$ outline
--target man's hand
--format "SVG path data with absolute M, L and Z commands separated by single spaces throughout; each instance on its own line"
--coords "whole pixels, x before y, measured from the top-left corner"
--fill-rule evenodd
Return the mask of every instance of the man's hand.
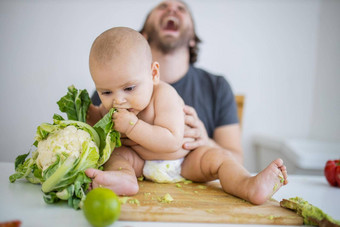
M 185 116 L 185 120 L 186 128 L 185 127 L 184 137 L 188 139 L 194 139 L 184 143 L 183 148 L 187 150 L 191 150 L 195 149 L 200 146 L 205 145 L 213 147 L 217 147 L 225 150 L 232 153 L 235 158 L 241 163 L 243 163 L 243 153 L 241 145 L 241 136 L 240 128 L 239 124 L 235 124 L 227 125 L 219 127 L 214 130 L 214 139 L 209 138 L 204 125 L 202 121 L 198 117 L 195 109 L 189 106 L 184 107 Z
M 133 113 L 125 109 L 116 109 L 118 110 L 114 112 L 112 116 L 112 120 L 114 121 L 114 129 L 121 133 L 128 134 L 132 129 L 137 122 L 138 120 L 137 116 Z
M 186 105 L 184 108 L 185 118 L 185 123 L 186 125 L 184 133 L 184 137 L 187 138 L 191 138 L 195 140 L 183 143 L 183 148 L 189 150 L 191 150 L 203 145 L 207 145 L 210 143 L 210 139 L 208 136 L 207 132 L 203 123 L 198 117 L 196 112 L 194 108 Z

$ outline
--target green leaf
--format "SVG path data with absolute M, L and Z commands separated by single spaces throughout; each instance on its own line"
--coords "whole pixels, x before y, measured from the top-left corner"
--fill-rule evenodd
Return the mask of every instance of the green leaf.
M 82 145 L 82 151 L 79 162 L 75 168 L 75 170 L 79 171 L 81 170 L 85 170 L 89 168 L 92 168 L 96 166 L 99 158 L 99 152 L 97 148 L 90 145 L 88 141 L 84 141 Z
M 54 120 L 59 120 L 60 121 L 65 120 L 63 117 L 57 114 L 54 114 L 53 117 Z
M 49 165 L 47 169 L 44 170 L 42 176 L 43 174 L 43 180 L 45 181 L 56 172 L 56 171 L 62 164 L 61 158 L 59 154 L 57 154 L 56 157 L 56 161 L 50 165 Z
M 45 193 L 43 197 L 45 202 L 49 204 L 55 203 L 59 201 L 60 199 L 57 197 L 56 192 L 48 192 L 50 193 Z
M 96 123 L 93 127 L 96 130 L 100 137 L 101 142 L 99 143 L 101 144 L 99 149 L 100 151 L 100 159 L 98 165 L 100 166 L 104 164 L 107 161 L 111 154 L 114 148 L 117 147 L 121 146 L 120 135 L 120 133 L 113 128 L 114 124 L 112 120 L 112 115 L 116 109 L 112 108 L 101 120 Z
M 101 153 L 101 156 L 99 160 L 98 165 L 99 166 L 103 165 L 110 157 L 112 152 L 116 146 L 116 141 L 115 132 L 109 132 L 106 137 L 105 146 Z M 119 140 L 120 142 L 120 139 Z
M 31 173 L 32 173 L 33 165 L 35 164 L 35 160 L 33 158 L 29 158 L 23 163 L 18 165 L 16 169 L 16 172 L 9 177 L 10 182 L 12 183 L 19 179 L 23 178 L 27 176 Z
M 26 177 L 26 179 L 30 182 L 34 184 L 41 184 L 43 182 L 42 171 L 37 165 L 35 161 L 34 164 L 32 166 L 31 171 Z
M 37 127 L 37 131 L 36 132 L 34 145 L 37 146 L 38 142 L 47 138 L 49 134 L 60 129 L 60 126 L 47 123 L 43 123 Z
M 48 178 L 47 179 L 42 185 L 42 191 L 45 193 L 52 191 L 54 188 L 63 178 L 73 167 L 73 165 L 77 158 L 73 155 L 70 155 L 60 167 Z
M 71 197 L 70 199 L 69 197 L 68 204 L 71 208 L 72 207 L 77 210 L 77 209 L 81 208 L 82 205 L 81 204 L 82 201 L 80 201 L 82 200 L 76 197 Z
M 68 91 L 66 95 L 61 98 L 57 103 L 59 107 L 60 111 L 66 113 L 69 120 L 74 120 L 84 122 L 86 122 L 86 117 L 88 108 L 91 103 L 91 100 L 88 93 L 85 89 L 83 90 L 77 89 L 72 85 L 68 87 Z
M 74 188 L 75 188 L 73 184 L 69 186 L 70 187 L 65 188 L 62 190 L 56 193 L 56 195 L 59 199 L 63 200 L 67 200 L 71 197 L 73 196 L 74 192 Z
M 35 161 L 36 161 L 38 155 L 37 151 L 33 151 L 35 152 L 32 152 L 32 157 L 25 160 L 30 152 L 27 152 L 29 153 L 23 155 L 19 155 L 16 159 L 15 166 L 15 173 L 10 176 L 9 179 L 11 183 L 12 183 L 19 179 L 26 177 L 26 179 L 35 184 L 41 182 L 43 178 L 35 175 L 35 172 L 39 171 L 36 169 L 38 168 Z
M 20 155 L 16 158 L 15 163 L 15 169 L 17 169 L 19 165 L 24 163 L 27 157 L 30 153 L 29 151 L 27 154 Z

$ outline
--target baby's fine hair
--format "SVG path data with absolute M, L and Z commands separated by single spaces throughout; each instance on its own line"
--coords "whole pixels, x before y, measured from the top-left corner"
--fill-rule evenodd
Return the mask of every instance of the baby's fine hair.
M 151 65 L 152 57 L 151 50 L 149 45 L 145 38 L 138 32 L 130 28 L 126 27 L 115 27 L 105 31 L 96 38 L 92 45 L 90 53 L 90 58 L 94 58 L 98 63 L 104 63 L 109 61 L 123 53 L 130 52 L 134 54 L 141 54 L 143 59 L 146 59 Z

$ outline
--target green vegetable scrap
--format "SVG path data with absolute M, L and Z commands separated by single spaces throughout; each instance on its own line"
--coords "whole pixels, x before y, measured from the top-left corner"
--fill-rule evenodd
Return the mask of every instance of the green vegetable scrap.
M 275 220 L 273 219 L 280 217 L 278 216 L 271 215 L 267 217 L 269 220 Z
M 206 189 L 208 187 L 204 185 L 198 185 L 197 187 L 200 189 Z
M 137 199 L 131 199 L 127 201 L 129 202 L 127 203 L 132 204 L 137 204 L 135 205 L 140 206 L 140 201 Z
M 280 202 L 280 206 L 286 208 L 293 210 L 294 210 L 300 215 L 304 218 L 304 224 L 309 225 L 318 225 L 322 224 L 331 225 L 340 225 L 340 221 L 336 220 L 335 220 L 330 216 L 322 211 L 322 210 L 315 206 L 314 206 L 303 199 L 299 197 L 294 197 L 296 198 L 291 198 L 288 200 L 284 199 Z
M 169 193 L 167 193 L 163 196 L 158 198 L 158 201 L 162 203 L 170 203 L 174 200 Z
M 126 204 L 128 200 L 132 199 L 129 197 L 125 197 L 127 196 L 123 197 L 119 197 L 119 200 L 121 204 Z
M 279 175 L 280 181 L 280 183 L 284 183 L 284 177 L 281 175 Z
M 42 184 L 42 190 L 44 194 L 44 199 L 46 203 L 54 203 L 60 200 L 67 200 L 69 205 L 76 209 L 81 208 L 83 202 L 86 196 L 85 194 L 91 182 L 91 178 L 87 177 L 84 171 L 89 168 L 94 168 L 101 169 L 103 164 L 108 160 L 114 148 L 121 145 L 119 132 L 113 129 L 112 115 L 115 110 L 111 109 L 99 122 L 92 127 L 86 123 L 86 114 L 91 101 L 86 90 L 78 90 L 73 86 L 69 86 L 67 94 L 58 101 L 60 111 L 67 114 L 68 120 L 63 119 L 60 115 L 54 114 L 53 119 L 53 124 L 43 123 L 37 127 L 34 145 L 36 149 L 28 159 L 29 153 L 18 156 L 15 162 L 15 173 L 9 177 L 10 182 L 14 182 L 18 179 L 25 178 L 30 182 L 36 184 Z
M 139 200 L 132 197 L 122 196 L 118 198 L 121 204 L 127 204 L 125 203 L 134 204 L 138 206 L 140 205 L 140 201 Z
M 277 192 L 275 191 L 277 190 L 279 186 L 276 182 L 273 188 L 273 192 Z

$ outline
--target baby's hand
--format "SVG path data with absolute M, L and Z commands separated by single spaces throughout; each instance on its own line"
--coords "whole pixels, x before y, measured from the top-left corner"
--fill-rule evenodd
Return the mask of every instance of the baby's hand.
M 131 112 L 125 109 L 117 109 L 117 111 L 113 113 L 112 118 L 112 119 L 114 122 L 114 127 L 118 132 L 127 134 L 134 126 L 138 120 L 137 116 Z

